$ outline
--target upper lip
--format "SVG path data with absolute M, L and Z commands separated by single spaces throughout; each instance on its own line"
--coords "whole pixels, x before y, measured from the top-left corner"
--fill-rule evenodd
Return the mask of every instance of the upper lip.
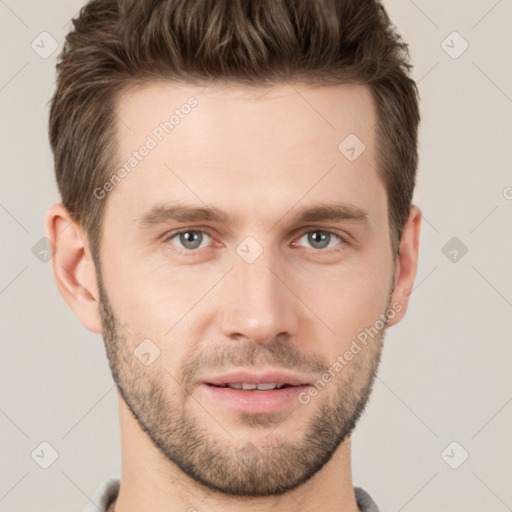
M 259 372 L 237 371 L 209 377 L 202 379 L 203 383 L 217 385 L 222 385 L 239 383 L 256 384 L 261 384 L 274 383 L 280 385 L 300 386 L 309 384 L 309 380 L 297 374 L 279 370 L 269 370 L 264 372 Z

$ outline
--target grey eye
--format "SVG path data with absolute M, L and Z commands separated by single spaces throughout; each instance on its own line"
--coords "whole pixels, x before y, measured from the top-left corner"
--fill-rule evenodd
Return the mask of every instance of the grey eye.
M 327 231 L 316 230 L 305 233 L 299 240 L 299 241 L 305 238 L 307 239 L 307 243 L 312 247 L 316 249 L 323 249 L 336 246 L 335 245 L 342 239 L 334 233 Z M 337 243 L 330 245 L 332 241 L 336 242 L 337 238 Z
M 179 245 L 174 242 L 173 243 L 184 249 L 193 250 L 201 248 L 207 246 L 208 244 L 204 245 L 205 240 L 208 243 L 209 235 L 202 231 L 188 230 L 177 233 L 169 238 L 169 241 L 176 239 L 180 245 Z

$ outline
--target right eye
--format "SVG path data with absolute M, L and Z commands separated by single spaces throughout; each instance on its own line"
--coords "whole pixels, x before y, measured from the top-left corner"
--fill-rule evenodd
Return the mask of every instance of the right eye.
M 176 245 L 185 252 L 189 252 L 207 247 L 209 238 L 211 239 L 210 235 L 203 231 L 188 229 L 176 232 L 167 237 L 166 241 L 170 242 L 174 245 Z M 175 238 L 177 242 L 172 242 Z

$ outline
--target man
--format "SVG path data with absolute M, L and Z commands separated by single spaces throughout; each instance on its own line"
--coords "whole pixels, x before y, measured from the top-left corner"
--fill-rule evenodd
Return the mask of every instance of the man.
M 47 211 L 47 234 L 56 247 L 52 265 L 60 293 L 86 328 L 102 335 L 119 398 L 122 448 L 122 475 L 103 482 L 87 509 L 118 512 L 231 511 L 378 511 L 369 494 L 351 484 L 350 436 L 367 402 L 378 367 L 385 331 L 404 317 L 416 273 L 421 212 L 411 204 L 417 164 L 418 101 L 414 82 L 408 76 L 406 48 L 394 31 L 383 8 L 373 0 L 255 0 L 251 1 L 161 0 L 95 0 L 86 5 L 75 21 L 58 66 L 58 82 L 51 109 L 50 134 L 62 203 Z

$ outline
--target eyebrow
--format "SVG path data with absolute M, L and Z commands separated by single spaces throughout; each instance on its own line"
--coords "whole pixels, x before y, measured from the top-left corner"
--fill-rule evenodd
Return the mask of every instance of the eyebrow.
M 149 227 L 162 224 L 170 221 L 183 222 L 216 222 L 228 225 L 240 217 L 231 218 L 227 212 L 214 207 L 198 207 L 172 203 L 160 203 L 154 205 L 146 212 L 136 219 L 135 223 L 143 227 Z M 322 204 L 296 209 L 295 222 L 298 223 L 328 221 L 350 221 L 364 223 L 368 221 L 368 212 L 352 203 L 335 203 L 333 204 Z M 289 214 L 290 210 L 283 218 Z

